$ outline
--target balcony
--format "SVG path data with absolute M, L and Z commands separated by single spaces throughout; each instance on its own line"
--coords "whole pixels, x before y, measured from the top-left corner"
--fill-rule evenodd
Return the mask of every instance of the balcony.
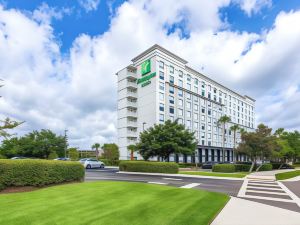
M 127 110 L 126 115 L 128 117 L 138 118 L 137 117 L 137 111 L 129 110 Z
M 127 137 L 136 137 L 137 139 L 138 135 L 138 132 L 136 131 L 128 130 L 127 133 Z
M 128 100 L 126 104 L 128 108 L 138 109 L 137 108 L 137 101 L 130 101 Z
M 136 79 L 127 79 L 127 80 L 126 84 L 128 88 L 135 90 L 137 89 L 137 86 Z
M 128 145 L 135 144 L 136 144 L 137 140 L 137 138 L 127 138 L 127 141 Z
M 126 97 L 129 98 L 133 99 L 137 99 L 137 92 L 136 91 L 132 91 L 128 90 L 128 89 L 127 87 Z
M 127 120 L 127 127 L 136 128 L 137 128 L 137 121 Z

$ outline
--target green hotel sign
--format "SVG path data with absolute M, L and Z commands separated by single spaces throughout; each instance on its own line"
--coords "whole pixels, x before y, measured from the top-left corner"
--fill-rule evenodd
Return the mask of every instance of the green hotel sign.
M 152 78 L 156 76 L 156 72 L 154 72 L 137 80 L 137 84 L 143 83 L 150 80 Z M 143 87 L 143 84 L 142 85 Z
M 148 60 L 144 61 L 141 65 L 141 72 L 142 76 L 150 72 L 151 70 L 151 62 L 149 58 Z

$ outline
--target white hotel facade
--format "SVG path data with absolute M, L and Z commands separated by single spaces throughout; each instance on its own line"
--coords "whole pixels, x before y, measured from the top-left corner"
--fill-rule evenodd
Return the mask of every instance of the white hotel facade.
M 173 120 L 178 119 L 178 122 L 184 124 L 186 128 L 195 131 L 195 135 L 198 141 L 197 153 L 196 156 L 191 156 L 175 155 L 170 157 L 170 161 L 189 162 L 200 162 L 213 161 L 218 162 L 222 161 L 222 128 L 218 126 L 218 120 L 222 115 L 226 115 L 231 118 L 231 122 L 226 125 L 225 135 L 225 161 L 233 161 L 234 134 L 229 130 L 233 124 L 237 124 L 246 131 L 250 131 L 254 129 L 255 114 L 255 100 L 247 96 L 241 95 L 198 72 L 187 65 L 187 61 L 158 45 L 154 45 L 133 59 L 131 64 L 117 73 L 118 79 L 118 143 L 120 151 L 120 159 L 130 159 L 130 153 L 127 148 L 128 145 L 136 143 L 139 137 L 139 133 L 155 124 L 162 123 L 167 120 Z M 236 142 L 240 142 L 240 133 L 237 132 Z M 247 160 L 242 155 L 240 160 Z M 140 158 L 140 156 L 136 153 L 135 157 Z

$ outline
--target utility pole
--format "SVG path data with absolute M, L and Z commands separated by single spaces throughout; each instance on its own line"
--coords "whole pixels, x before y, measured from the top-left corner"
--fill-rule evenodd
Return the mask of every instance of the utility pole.
M 64 132 L 65 144 L 65 150 L 64 148 L 65 152 L 65 158 L 67 158 L 67 134 L 68 130 L 66 128 Z

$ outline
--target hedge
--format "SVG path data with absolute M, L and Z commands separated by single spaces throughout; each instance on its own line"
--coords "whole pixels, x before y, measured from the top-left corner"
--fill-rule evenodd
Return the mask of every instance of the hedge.
M 139 161 L 121 161 L 119 165 L 119 169 L 120 171 L 137 172 L 141 172 L 160 173 L 171 173 L 173 174 L 178 173 L 178 168 L 179 168 L 178 164 L 171 162 L 159 162 Z
M 250 165 L 248 164 L 234 164 L 235 168 L 235 172 L 248 172 L 250 170 L 251 166 L 251 163 Z
M 102 158 L 98 159 L 105 164 L 107 166 L 118 166 L 120 161 L 118 160 L 110 160 Z
M 236 171 L 235 169 L 235 165 L 233 164 L 217 164 L 213 165 L 212 171 L 215 172 L 216 172 L 232 173 Z
M 268 163 L 264 164 L 259 168 L 259 171 L 269 171 L 273 169 L 273 168 L 272 164 Z
M 196 167 L 196 163 L 179 163 L 178 162 L 179 168 L 189 168 Z M 197 163 L 197 167 L 201 167 L 203 165 L 201 163 Z
M 47 160 L 34 160 L 30 159 L 22 160 L 18 160 L 4 159 L 0 161 L 0 178 L 2 189 L 6 187 L 13 186 L 42 186 L 46 185 L 72 181 L 81 181 L 84 177 L 85 171 L 83 166 L 78 162 L 55 161 Z

